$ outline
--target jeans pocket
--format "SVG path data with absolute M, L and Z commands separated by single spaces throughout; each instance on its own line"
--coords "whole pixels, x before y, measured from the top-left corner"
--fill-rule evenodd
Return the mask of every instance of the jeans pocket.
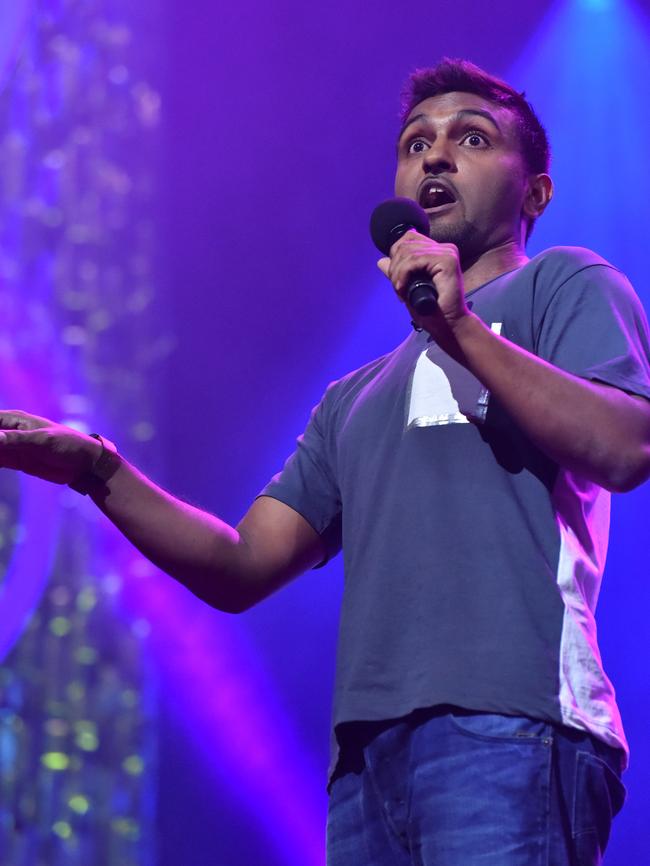
M 576 754 L 576 780 L 573 806 L 572 829 L 578 866 L 595 866 L 600 863 L 608 842 L 613 818 L 621 809 L 626 797 L 626 788 L 618 776 L 603 759 L 589 752 L 579 751 Z
M 549 743 L 552 737 L 552 727 L 549 723 L 520 716 L 511 716 L 493 713 L 474 713 L 455 710 L 450 714 L 451 722 L 458 731 L 468 736 L 485 741 L 513 742 L 520 744 L 538 742 Z

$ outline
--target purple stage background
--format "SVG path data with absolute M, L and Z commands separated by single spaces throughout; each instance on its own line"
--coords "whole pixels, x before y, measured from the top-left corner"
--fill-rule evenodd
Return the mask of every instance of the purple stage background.
M 206 0 L 198 0 L 189 16 L 183 7 L 171 14 L 167 92 L 166 232 L 172 305 L 179 340 L 167 394 L 169 486 L 234 521 L 270 475 L 278 470 L 327 382 L 398 343 L 409 327 L 375 265 L 376 255 L 367 235 L 367 218 L 374 204 L 392 191 L 398 93 L 410 69 L 435 62 L 441 55 L 465 56 L 527 90 L 549 128 L 560 186 L 531 243 L 533 253 L 554 243 L 591 245 L 629 273 L 648 306 L 650 295 L 644 265 L 643 191 L 649 191 L 645 161 L 630 165 L 647 124 L 617 105 L 642 96 L 648 83 L 648 23 L 641 8 L 616 2 L 438 3 L 435 7 L 355 2 L 318 7 L 292 2 L 216 8 Z M 647 613 L 649 604 L 646 512 L 650 494 L 646 488 L 615 502 L 613 543 L 600 611 L 604 659 L 617 684 L 634 754 L 628 781 L 630 800 L 614 831 L 608 862 L 613 866 L 650 861 L 644 782 L 650 770 L 646 714 L 649 707 Z M 329 708 L 341 573 L 338 560 L 323 571 L 311 573 L 235 622 L 261 658 L 285 708 L 288 722 L 324 780 Z M 209 834 L 205 838 L 217 863 L 269 862 L 270 854 L 234 853 L 243 843 Z M 213 802 L 188 803 L 187 818 L 198 837 L 212 815 Z M 245 845 L 251 845 L 263 804 L 250 802 Z M 223 778 L 218 802 L 232 804 L 227 778 Z M 196 781 L 197 756 L 184 781 Z
M 399 343 L 411 326 L 378 269 L 367 226 L 370 209 L 392 191 L 399 91 L 410 70 L 435 63 L 442 55 L 466 57 L 525 90 L 548 127 L 554 154 L 557 197 L 534 233 L 530 253 L 556 243 L 590 246 L 629 274 L 648 310 L 645 210 L 650 192 L 644 145 L 650 130 L 644 111 L 650 79 L 650 28 L 648 9 L 631 0 L 580 0 L 479 3 L 463 0 L 426 6 L 353 1 L 326 6 L 249 0 L 237 5 L 196 0 L 190 4 L 135 0 L 118 10 L 154 55 L 148 66 L 151 84 L 160 96 L 161 118 L 154 215 L 157 279 L 146 337 L 173 334 L 174 350 L 157 369 L 154 396 L 157 408 L 152 460 L 142 443 L 123 449 L 173 492 L 235 523 L 270 476 L 279 469 L 328 382 Z M 160 697 L 155 854 L 156 866 L 323 866 L 328 734 L 338 610 L 342 580 L 340 559 L 305 576 L 244 616 L 234 617 L 210 610 L 166 578 L 135 568 L 110 532 L 117 567 L 127 577 L 146 572 L 149 588 L 130 599 L 150 624 Z M 649 486 L 614 500 L 612 546 L 599 610 L 603 658 L 617 689 L 632 749 L 628 804 L 615 826 L 606 866 L 637 866 L 650 861 L 646 782 L 650 774 L 650 736 L 648 530 Z M 156 19 L 155 33 L 142 24 Z

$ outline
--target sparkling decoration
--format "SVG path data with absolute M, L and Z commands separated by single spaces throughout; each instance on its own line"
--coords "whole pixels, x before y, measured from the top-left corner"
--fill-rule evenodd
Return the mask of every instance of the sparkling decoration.
M 172 343 L 154 312 L 157 298 L 154 221 L 160 98 L 147 76 L 147 50 L 154 51 L 155 32 L 127 0 L 36 0 L 18 62 L 0 96 L 0 362 L 2 405 L 39 413 L 87 431 L 98 429 L 119 443 L 123 452 L 150 472 L 157 467 L 156 386 Z M 151 866 L 154 862 L 153 831 L 156 741 L 156 705 L 147 642 L 151 624 L 122 605 L 125 581 L 112 564 L 112 549 L 122 542 L 91 502 L 69 490 L 3 471 L 0 479 L 0 633 L 0 803 L 0 848 L 3 862 L 18 866 Z

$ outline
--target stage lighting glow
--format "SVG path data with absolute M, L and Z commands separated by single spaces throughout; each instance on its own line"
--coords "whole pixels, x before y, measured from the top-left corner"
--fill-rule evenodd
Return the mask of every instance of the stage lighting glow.
M 43 765 L 48 769 L 55 772 L 65 771 L 70 766 L 70 759 L 67 754 L 60 752 L 48 752 L 43 755 L 41 759 Z
M 141 294 L 152 295 L 151 238 L 146 215 L 151 210 L 145 138 L 155 131 L 155 123 L 139 124 L 139 97 L 112 82 L 106 72 L 126 60 L 121 39 L 130 30 L 107 19 L 105 3 L 91 0 L 77 16 L 69 2 L 34 4 L 16 0 L 15 11 L 29 7 L 20 61 L 0 92 L 0 174 L 0 270 L 3 331 L 0 340 L 0 376 L 3 406 L 20 408 L 89 429 L 89 418 L 107 432 L 96 407 L 107 405 L 129 425 L 150 423 L 147 395 L 136 379 L 151 385 L 147 359 L 133 359 L 143 344 L 155 355 L 155 340 L 133 337 L 143 318 L 125 302 L 135 284 Z M 149 680 L 144 678 L 142 646 L 99 581 L 93 561 L 96 538 L 106 527 L 88 501 L 71 492 L 29 477 L 3 473 L 0 482 L 0 616 L 0 787 L 0 846 L 4 862 L 44 859 L 53 866 L 99 862 L 150 866 L 155 855 L 152 839 L 156 741 Z M 106 828 L 119 800 L 124 821 L 137 819 L 137 840 L 128 832 L 106 847 Z M 119 772 L 121 761 L 140 753 L 146 770 L 138 775 Z M 0 75 L 4 74 L 6 31 L 0 33 Z M 138 702 L 121 702 L 120 695 L 130 690 L 142 693 Z M 93 810 L 74 798 L 81 788 Z M 130 179 L 133 173 L 143 182 L 137 189 Z
M 178 709 L 178 720 L 200 747 L 204 761 L 246 806 L 264 828 L 286 866 L 322 866 L 324 844 L 320 805 L 324 794 L 321 781 L 297 740 L 290 721 L 279 705 L 271 683 L 267 682 L 252 652 L 229 622 L 229 618 L 210 610 L 196 600 L 185 590 L 159 574 L 153 566 L 124 544 L 111 550 L 111 562 L 119 562 L 119 572 L 125 576 L 123 604 L 142 614 L 146 612 L 154 625 L 151 636 L 154 651 L 167 682 L 173 683 L 175 705 Z
M 644 213 L 650 194 L 650 175 L 645 171 L 647 123 L 643 112 L 650 80 L 648 21 L 636 6 L 622 1 L 592 16 L 584 5 L 571 2 L 555 7 L 509 74 L 528 94 L 552 134 L 553 163 L 551 172 L 556 186 L 555 196 L 543 218 L 539 220 L 529 246 L 533 252 L 560 242 L 594 248 L 609 261 L 624 268 L 647 303 L 650 299 L 644 267 L 640 267 L 639 251 L 646 247 Z
M 647 277 L 647 203 L 650 198 L 650 174 L 647 170 L 647 142 L 650 135 L 650 121 L 645 107 L 650 86 L 650 26 L 646 10 L 631 0 L 604 3 L 569 0 L 554 7 L 512 70 L 504 70 L 506 79 L 525 90 L 550 131 L 554 157 L 551 173 L 557 186 L 554 200 L 536 227 L 530 246 L 531 253 L 559 243 L 591 247 L 628 275 L 646 307 L 650 311 L 650 288 Z M 646 486 L 613 502 L 612 536 L 599 611 L 601 647 L 607 667 L 615 683 L 632 753 L 631 764 L 625 778 L 630 798 L 614 826 L 613 844 L 605 860 L 614 864 L 647 862 L 646 812 L 648 683 L 647 670 L 647 612 L 650 607 L 650 587 L 647 580 L 647 515 L 650 511 L 650 489 Z
M 614 5 L 614 0 L 577 0 L 578 4 L 587 10 L 595 12 L 603 12 L 612 9 Z

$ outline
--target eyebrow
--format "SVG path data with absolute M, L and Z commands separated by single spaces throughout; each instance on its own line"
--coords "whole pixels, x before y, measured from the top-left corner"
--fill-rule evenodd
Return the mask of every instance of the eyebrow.
M 450 118 L 452 124 L 469 116 L 479 116 L 491 123 L 500 134 L 501 129 L 495 118 L 488 110 L 469 108 L 460 110 Z M 406 130 L 410 125 L 423 120 L 428 122 L 427 114 L 421 113 L 406 121 L 399 132 L 397 140 L 399 141 Z

